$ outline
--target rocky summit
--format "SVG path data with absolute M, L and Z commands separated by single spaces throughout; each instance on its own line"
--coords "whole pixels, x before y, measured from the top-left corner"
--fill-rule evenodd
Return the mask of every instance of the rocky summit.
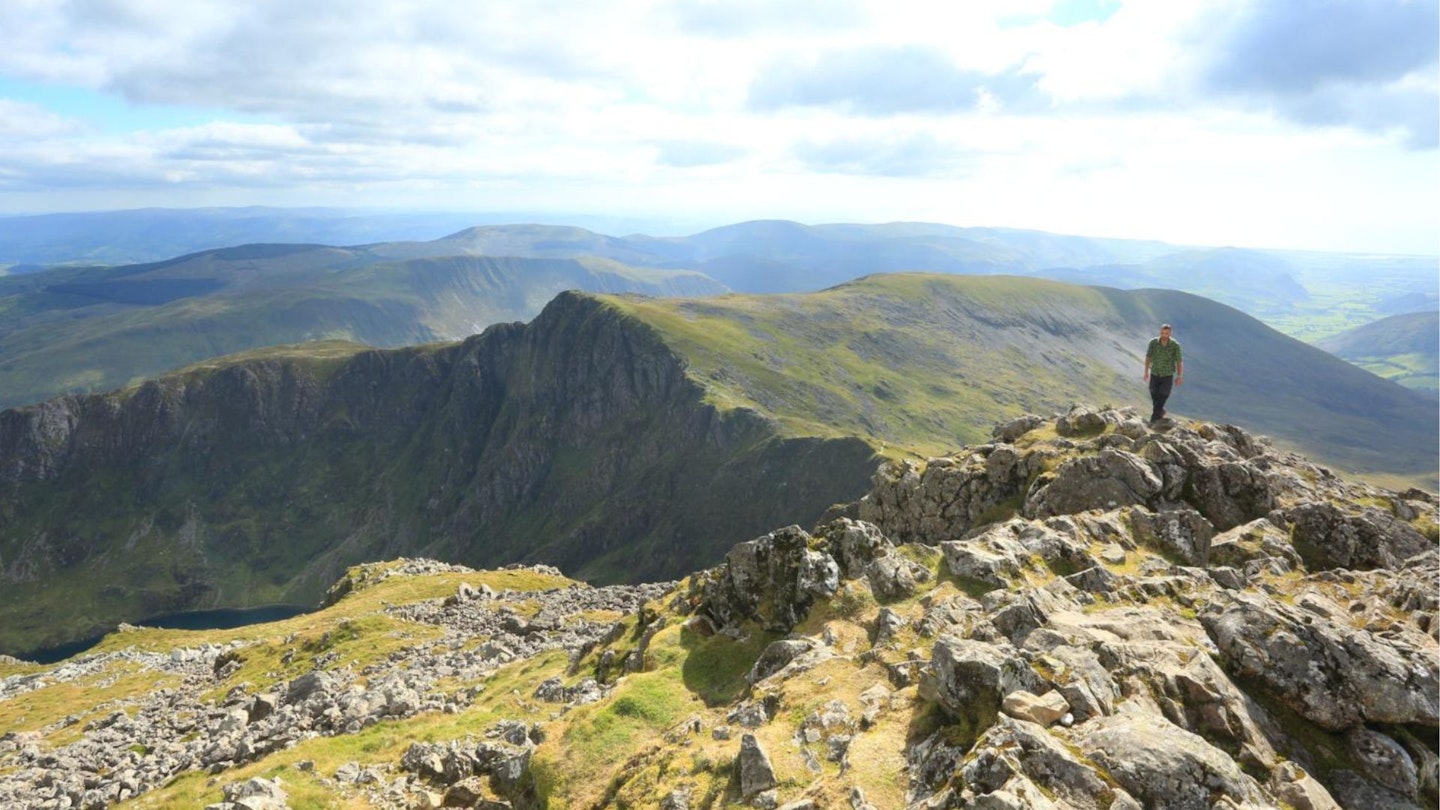
M 319 806 L 535 808 L 1176 808 L 1424 808 L 1440 803 L 1440 566 L 1434 493 L 1394 492 L 1344 479 L 1237 427 L 1178 419 L 1155 430 L 1131 411 L 1078 406 L 1061 415 L 1024 417 L 996 426 L 991 441 L 937 459 L 886 462 L 863 499 L 832 510 L 815 527 L 786 526 L 732 548 L 721 565 L 672 583 L 594 588 L 541 565 L 482 571 L 418 559 L 356 566 L 332 588 L 323 610 L 270 624 L 207 633 L 122 627 L 89 653 L 52 665 L 0 661 L 0 806 L 41 808 L 209 807 L 227 810 Z

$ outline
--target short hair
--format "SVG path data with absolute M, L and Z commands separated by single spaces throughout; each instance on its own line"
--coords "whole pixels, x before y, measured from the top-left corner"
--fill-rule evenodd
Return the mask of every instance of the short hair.
M 1171 325 L 1167 323 L 1163 324 L 1159 327 L 1163 330 L 1166 329 L 1172 329 Z

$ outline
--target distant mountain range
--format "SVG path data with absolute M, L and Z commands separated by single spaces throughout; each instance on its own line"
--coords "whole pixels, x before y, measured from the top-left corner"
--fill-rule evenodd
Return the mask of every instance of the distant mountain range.
M 498 325 L 463 342 L 382 351 L 334 343 L 252 352 L 112 393 L 61 398 L 0 413 L 0 649 L 14 650 L 70 640 L 113 623 L 176 610 L 314 600 L 347 564 L 415 553 L 489 566 L 518 561 L 547 562 L 586 579 L 618 581 L 674 576 L 715 561 L 730 545 L 774 525 L 812 522 L 830 505 L 862 494 L 880 457 L 928 456 L 984 439 L 990 423 L 1028 411 L 1053 412 L 1078 401 L 1143 404 L 1140 352 L 1161 315 L 1186 323 L 1187 379 L 1171 407 L 1175 413 L 1246 425 L 1336 465 L 1435 484 L 1435 400 L 1371 375 L 1223 305 L 1173 290 L 1118 291 L 1013 276 L 879 275 L 818 293 L 673 299 L 563 293 L 529 324 Z
M 663 295 L 704 295 L 723 292 L 723 286 L 693 271 L 632 268 L 592 256 L 559 259 L 476 255 L 424 243 L 387 243 L 371 247 L 341 248 L 307 245 L 253 245 L 207 251 L 157 263 L 117 267 L 59 268 L 40 273 L 0 278 L 0 408 L 39 401 L 62 393 L 111 389 L 212 357 L 261 347 L 315 340 L 342 340 L 381 346 L 398 346 L 462 338 L 495 323 L 532 319 L 551 298 L 566 289 Z
M 1230 304 L 1308 341 L 1378 316 L 1383 308 L 1436 299 L 1433 260 L 1177 247 L 1159 243 L 1063 236 L 1039 232 L 912 223 L 807 226 L 783 221 L 755 221 L 681 237 L 609 236 L 576 227 L 545 225 L 472 226 L 430 241 L 382 241 L 348 247 L 314 244 L 259 244 L 215 248 L 144 264 L 60 267 L 0 277 L 0 407 L 36 402 L 62 393 L 106 390 L 222 354 L 307 340 L 340 339 L 386 347 L 463 338 L 497 322 L 530 319 L 561 289 L 698 296 L 722 292 L 798 292 L 819 290 L 871 273 L 908 271 L 1028 275 L 1113 287 L 1182 289 Z M 49 245 L 86 223 L 96 229 L 87 238 L 121 249 L 258 235 L 282 239 L 361 232 L 375 234 L 447 224 L 443 218 L 344 219 L 330 213 L 265 209 L 214 209 L 195 212 L 147 211 L 0 221 L 0 247 L 29 239 Z

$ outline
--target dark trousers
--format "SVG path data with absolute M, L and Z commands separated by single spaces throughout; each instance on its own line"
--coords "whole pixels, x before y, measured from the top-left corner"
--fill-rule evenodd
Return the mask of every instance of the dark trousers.
M 1173 385 L 1173 376 L 1158 376 L 1152 374 L 1149 381 L 1149 388 L 1153 406 L 1152 410 L 1151 421 L 1158 421 L 1164 414 L 1164 406 L 1171 393 Z

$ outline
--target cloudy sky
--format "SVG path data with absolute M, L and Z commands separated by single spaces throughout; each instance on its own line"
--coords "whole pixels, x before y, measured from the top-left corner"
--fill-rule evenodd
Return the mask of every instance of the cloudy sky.
M 809 223 L 918 220 L 1205 244 L 1440 254 L 1440 81 L 1438 0 L 428 0 L 4 0 L 0 5 L 0 213 L 217 205 L 337 205 L 619 216 L 674 234 L 745 219 L 786 218 Z

